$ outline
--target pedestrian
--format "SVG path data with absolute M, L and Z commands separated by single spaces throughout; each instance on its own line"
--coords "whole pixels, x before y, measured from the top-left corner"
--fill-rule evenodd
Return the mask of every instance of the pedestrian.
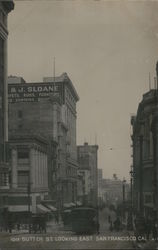
M 109 214 L 108 219 L 109 224 L 111 221 L 111 216 Z
M 55 220 L 57 225 L 59 222 L 59 216 L 58 211 L 55 215 Z
M 9 233 L 12 233 L 13 225 L 11 220 L 9 220 L 8 225 Z
M 113 230 L 113 223 L 111 219 L 110 224 L 109 230 L 112 232 Z
M 148 217 L 145 222 L 145 231 L 146 239 L 149 240 L 150 239 L 151 227 L 151 221 Z
M 152 236 L 155 241 L 157 241 L 157 225 L 155 221 L 153 221 L 152 226 Z
M 17 223 L 17 229 L 19 232 L 20 228 L 20 223 Z
M 117 218 L 114 222 L 114 227 L 116 231 L 119 231 L 120 229 L 121 222 L 118 216 Z

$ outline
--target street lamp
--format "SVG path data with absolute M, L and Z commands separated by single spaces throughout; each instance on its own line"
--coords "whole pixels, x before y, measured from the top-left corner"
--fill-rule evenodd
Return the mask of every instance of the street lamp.
M 123 219 L 125 219 L 125 186 L 126 182 L 125 177 L 122 182 L 122 188 L 123 202 Z
M 29 180 L 28 182 L 27 188 L 28 202 L 28 209 L 29 223 L 29 233 L 31 233 L 31 205 L 30 201 L 31 195 L 31 184 Z
M 130 191 L 131 197 L 130 196 L 131 200 L 130 198 L 131 201 L 131 211 L 133 207 L 133 175 L 134 177 L 133 165 L 131 165 L 131 171 L 129 172 L 130 174 L 130 189 L 131 193 Z
M 130 205 L 128 217 L 128 221 L 127 226 L 129 230 L 133 230 L 133 175 L 134 177 L 133 165 L 131 165 L 131 171 L 129 172 L 131 177 L 130 180 L 130 196 L 131 194 L 130 201 Z

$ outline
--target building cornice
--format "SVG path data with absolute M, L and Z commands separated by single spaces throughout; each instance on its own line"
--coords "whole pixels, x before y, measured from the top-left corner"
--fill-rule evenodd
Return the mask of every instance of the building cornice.
M 3 1 L 1 2 L 3 6 L 3 7 L 7 12 L 7 13 L 11 12 L 14 8 L 14 2 L 10 0 L 11 1 Z

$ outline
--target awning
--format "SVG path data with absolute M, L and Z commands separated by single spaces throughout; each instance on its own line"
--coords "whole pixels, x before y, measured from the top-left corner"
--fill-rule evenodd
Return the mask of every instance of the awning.
M 66 208 L 68 208 L 76 206 L 76 204 L 71 202 L 72 203 L 64 203 L 63 207 L 64 206 Z
M 42 213 L 49 213 L 52 211 L 41 204 L 38 204 L 37 207 L 37 212 Z
M 10 206 L 9 204 L 8 209 L 8 211 L 11 212 L 28 212 L 28 206 L 26 205 L 12 205 Z M 32 208 L 30 205 L 30 210 L 32 210 Z
M 70 203 L 71 205 L 71 207 L 73 207 L 77 205 L 74 203 Z
M 63 211 L 65 212 L 63 213 L 70 213 L 71 211 L 71 209 L 67 209 Z
M 64 206 L 66 208 L 70 208 L 71 207 L 70 203 L 64 203 L 63 207 Z
M 57 207 L 56 209 L 55 207 L 51 205 L 47 205 L 48 208 L 53 212 L 57 211 Z
M 147 204 L 146 204 L 143 206 L 150 208 L 154 208 L 154 205 L 151 203 Z

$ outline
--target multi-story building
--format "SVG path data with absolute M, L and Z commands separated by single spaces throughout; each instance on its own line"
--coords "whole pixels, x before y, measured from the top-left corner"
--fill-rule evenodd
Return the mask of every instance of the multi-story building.
M 98 146 L 96 145 L 88 145 L 88 143 L 84 143 L 84 145 L 81 145 L 77 146 L 78 160 L 79 166 L 79 170 L 86 170 L 90 171 L 90 194 L 88 200 L 89 205 L 96 207 L 98 206 L 98 174 L 97 170 L 98 164 Z
M 103 170 L 102 169 L 98 169 L 98 204 L 101 208 L 103 206 L 104 200 L 104 194 L 102 186 L 103 174 Z
M 124 186 L 124 197 L 125 201 L 127 201 L 129 197 L 129 184 L 124 181 L 123 181 L 119 179 L 114 175 L 112 179 L 102 179 L 101 184 L 102 192 L 102 196 L 103 198 L 105 203 L 109 205 L 111 204 L 116 206 L 121 203 L 123 202 L 123 184 Z
M 48 145 L 48 180 L 49 194 L 51 198 L 56 204 L 60 208 L 64 206 L 64 203 L 70 203 L 76 201 L 77 193 L 77 166 L 78 168 L 77 159 L 76 134 L 76 103 L 79 99 L 79 98 L 73 85 L 66 72 L 59 77 L 46 77 L 42 83 L 26 83 L 23 78 L 15 77 L 12 76 L 8 78 L 9 115 L 9 136 L 19 133 L 33 135 L 39 135 L 46 138 Z
M 8 37 L 7 22 L 8 14 L 14 7 L 14 3 L 11 1 L 0 1 L 0 223 L 3 216 L 3 211 L 7 205 L 7 189 L 9 189 L 8 174 L 8 168 L 6 152 L 7 152 L 6 148 L 7 144 L 6 143 L 8 139 L 8 110 L 7 89 L 7 35 Z
M 136 212 L 140 212 L 143 214 L 149 214 L 152 216 L 157 216 L 158 214 L 158 164 L 158 155 L 157 151 L 158 147 L 158 118 L 158 92 L 157 87 L 156 89 L 152 89 L 145 93 L 142 100 L 139 104 L 136 116 L 131 116 L 131 122 L 133 129 L 132 139 L 133 153 L 133 205 L 136 211 Z
M 48 196 L 48 177 L 47 154 L 47 141 L 39 136 L 16 134 L 10 138 L 9 142 L 10 150 L 10 164 L 11 168 L 10 179 L 10 188 L 8 196 L 8 211 L 15 214 L 14 215 L 15 218 L 18 211 L 18 219 L 22 219 L 25 213 L 26 217 L 29 211 L 35 214 L 39 212 L 43 212 L 48 211 L 45 206 L 42 205 L 42 201 L 44 201 Z
M 76 172 L 78 172 L 78 180 L 77 197 L 77 201 L 79 201 L 84 205 L 89 204 L 90 202 L 90 197 L 91 185 L 90 170 L 84 169 L 80 169 Z

